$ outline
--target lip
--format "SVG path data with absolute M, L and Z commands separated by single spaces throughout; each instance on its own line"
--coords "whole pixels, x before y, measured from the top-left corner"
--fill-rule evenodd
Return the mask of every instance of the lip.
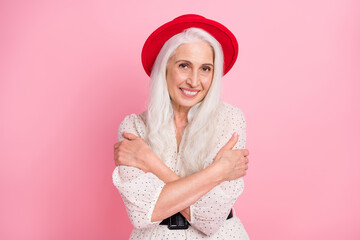
M 193 98 L 197 96 L 200 91 L 201 90 L 197 90 L 185 88 L 179 88 L 181 93 L 182 93 L 182 95 L 188 98 Z M 189 94 L 185 92 L 185 91 L 193 93 L 196 93 L 194 94 Z

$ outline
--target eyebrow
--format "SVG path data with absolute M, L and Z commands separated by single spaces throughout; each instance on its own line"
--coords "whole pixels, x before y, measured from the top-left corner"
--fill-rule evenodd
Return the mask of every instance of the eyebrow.
M 186 60 L 179 59 L 181 60 L 178 60 L 174 63 L 177 64 L 179 62 L 185 62 L 191 64 L 192 64 L 190 61 Z M 209 63 L 205 63 L 201 65 L 208 65 L 213 66 L 213 64 Z

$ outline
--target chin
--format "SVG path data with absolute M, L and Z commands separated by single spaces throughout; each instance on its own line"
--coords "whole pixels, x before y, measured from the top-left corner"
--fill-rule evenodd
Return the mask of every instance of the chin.
M 181 102 L 180 106 L 191 108 L 192 107 L 199 103 L 201 100 L 197 101 L 185 102 Z

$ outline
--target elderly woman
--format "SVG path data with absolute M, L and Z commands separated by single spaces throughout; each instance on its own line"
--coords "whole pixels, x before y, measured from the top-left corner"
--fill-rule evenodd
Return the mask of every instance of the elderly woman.
M 133 114 L 126 116 L 119 126 L 118 141 L 114 146 L 114 158 L 117 166 L 113 173 L 113 182 L 119 191 L 126 207 L 128 215 L 134 227 L 130 239 L 249 239 L 240 219 L 236 217 L 233 204 L 243 190 L 243 178 L 248 168 L 248 151 L 245 147 L 246 135 L 245 119 L 241 110 L 220 100 L 221 79 L 232 67 L 237 57 L 238 47 L 236 39 L 228 29 L 219 23 L 198 15 L 189 14 L 181 16 L 161 26 L 150 35 L 144 45 L 142 53 L 142 62 L 145 70 L 151 78 L 150 97 L 147 111 L 137 115 Z

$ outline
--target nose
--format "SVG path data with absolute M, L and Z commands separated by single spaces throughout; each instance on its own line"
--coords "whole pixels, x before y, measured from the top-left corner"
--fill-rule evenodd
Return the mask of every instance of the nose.
M 199 85 L 200 81 L 200 77 L 198 75 L 198 71 L 195 70 L 190 73 L 189 74 L 189 75 L 186 82 L 187 82 L 187 84 L 191 86 L 193 88 L 197 87 Z

